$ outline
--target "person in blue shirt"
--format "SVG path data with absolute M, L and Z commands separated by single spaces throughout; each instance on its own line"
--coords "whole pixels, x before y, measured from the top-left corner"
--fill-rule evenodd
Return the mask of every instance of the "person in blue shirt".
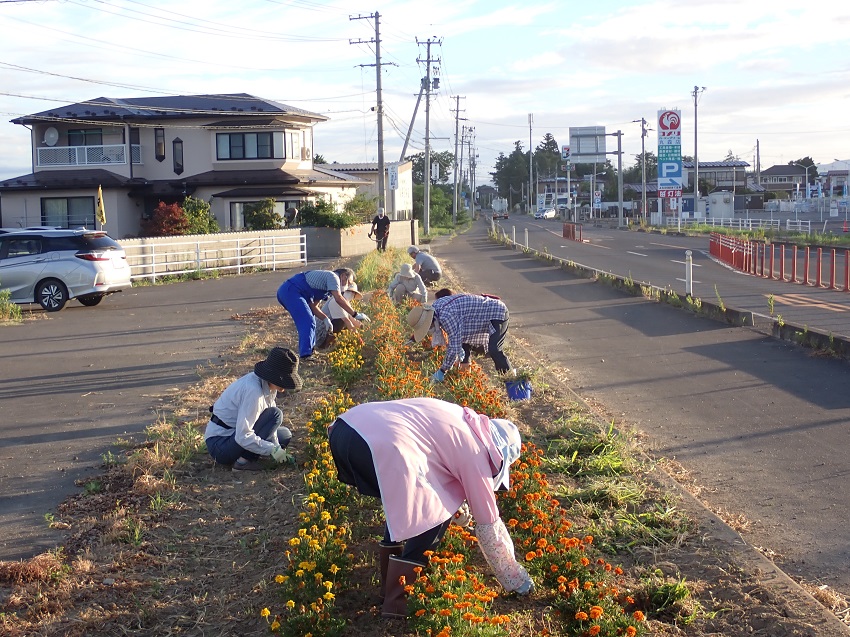
M 332 320 L 320 308 L 321 304 L 332 296 L 340 307 L 358 321 L 370 321 L 369 317 L 362 313 L 354 310 L 342 294 L 341 290 L 350 282 L 354 282 L 355 273 L 350 268 L 341 268 L 333 271 L 325 270 L 312 270 L 297 274 L 286 280 L 277 290 L 277 300 L 291 315 L 297 329 L 299 338 L 299 355 L 301 359 L 309 358 L 313 353 L 316 343 L 317 319 L 323 322 L 329 333 L 333 332 Z

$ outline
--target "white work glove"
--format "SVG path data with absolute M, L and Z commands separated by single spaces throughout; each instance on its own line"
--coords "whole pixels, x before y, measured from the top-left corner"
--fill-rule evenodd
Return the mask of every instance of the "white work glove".
M 465 528 L 469 526 L 473 519 L 469 508 L 467 502 L 464 501 L 459 508 L 457 512 L 453 515 L 452 522 L 460 527 Z
M 328 317 L 324 317 L 323 322 L 327 329 L 328 333 L 332 333 L 334 331 L 333 329 L 333 325 L 332 320 Z
M 275 461 L 282 464 L 285 463 L 291 463 L 294 461 L 294 457 L 284 448 L 276 444 L 271 453 L 271 455 Z
M 364 322 L 370 322 L 371 320 L 367 315 L 361 312 L 357 312 L 355 316 L 353 318 L 359 321 Z

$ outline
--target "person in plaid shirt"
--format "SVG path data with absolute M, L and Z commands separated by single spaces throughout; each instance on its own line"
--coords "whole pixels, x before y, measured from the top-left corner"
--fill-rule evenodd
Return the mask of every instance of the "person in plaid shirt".
M 436 381 L 442 381 L 446 372 L 459 360 L 463 364 L 470 363 L 472 347 L 486 340 L 487 350 L 494 362 L 497 373 L 508 373 L 512 368 L 508 358 L 502 350 L 508 330 L 509 314 L 507 307 L 501 300 L 494 296 L 459 293 L 436 299 L 433 304 L 414 307 L 408 315 L 407 320 L 414 332 L 413 337 L 416 342 L 420 341 L 431 331 L 438 339 L 442 331 L 446 333 L 448 340 L 446 355 L 439 369 L 431 378 Z

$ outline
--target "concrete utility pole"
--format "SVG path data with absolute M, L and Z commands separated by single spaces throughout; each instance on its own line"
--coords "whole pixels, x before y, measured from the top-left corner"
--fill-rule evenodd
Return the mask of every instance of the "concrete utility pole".
M 641 213 L 644 223 L 647 219 L 646 171 L 645 140 L 647 133 L 646 121 L 643 117 L 639 120 L 632 120 L 636 123 L 641 123 L 642 130 L 641 135 L 641 149 L 642 147 L 641 158 L 642 193 L 641 204 Z
M 469 180 L 470 194 L 470 219 L 474 219 L 474 215 L 475 205 L 474 201 L 475 197 L 475 178 L 476 156 L 474 149 L 474 139 L 475 135 L 474 131 L 474 127 L 470 128 L 469 155 L 469 172 L 470 176 Z
M 622 132 L 618 130 L 615 134 L 617 138 L 618 146 L 617 154 L 618 158 L 618 201 L 619 215 L 618 226 L 622 227 L 624 223 L 623 181 L 622 150 Z
M 528 115 L 529 131 L 529 160 L 528 207 L 529 212 L 536 209 L 536 200 L 534 203 L 534 208 L 532 208 L 532 196 L 533 174 L 533 163 L 532 132 L 533 114 L 529 113 Z
M 698 97 L 707 89 L 704 87 L 695 86 L 692 93 L 694 104 L 694 216 L 698 211 L 699 189 L 698 179 L 699 168 L 697 144 L 698 136 Z M 678 214 L 681 218 L 681 209 Z
M 467 128 L 464 124 L 461 129 L 460 149 L 459 168 L 460 191 L 462 191 L 463 173 L 463 164 L 464 148 L 467 132 Z M 456 193 L 455 202 L 457 205 L 458 199 L 458 188 L 456 184 L 455 193 Z M 454 216 L 452 221 L 456 224 L 456 216 Z
M 374 18 L 375 26 L 375 38 L 371 40 L 362 40 L 350 41 L 350 44 L 375 43 L 376 61 L 375 65 L 359 65 L 363 66 L 376 66 L 376 85 L 377 101 L 376 105 L 377 127 L 378 182 L 377 186 L 378 192 L 378 207 L 385 207 L 385 173 L 383 139 L 383 118 L 382 95 L 382 68 L 380 48 L 380 35 L 379 12 L 366 16 L 352 16 L 350 20 Z
M 452 216 L 453 221 L 453 225 L 457 225 L 458 195 L 458 129 L 460 118 L 459 100 L 463 97 L 460 96 L 455 96 L 456 102 L 455 114 L 456 120 L 455 140 L 454 159 L 454 190 Z
M 430 233 L 430 188 L 431 174 L 430 157 L 431 153 L 430 142 L 430 103 L 431 81 L 431 66 L 432 62 L 439 62 L 439 58 L 433 61 L 431 57 L 431 44 L 440 44 L 441 40 L 429 38 L 424 44 L 426 45 L 426 76 L 425 80 L 426 106 L 425 142 L 424 173 L 424 190 L 423 233 L 427 235 Z M 423 62 L 423 60 L 417 58 L 417 62 Z M 422 44 L 418 39 L 416 44 Z

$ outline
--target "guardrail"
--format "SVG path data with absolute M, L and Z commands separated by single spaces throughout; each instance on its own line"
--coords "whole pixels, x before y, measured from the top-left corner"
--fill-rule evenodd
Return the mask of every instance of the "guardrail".
M 180 242 L 131 244 L 119 241 L 126 253 L 132 280 L 145 279 L 155 282 L 157 277 L 183 275 L 198 272 L 223 271 L 234 271 L 239 274 L 248 269 L 266 269 L 275 270 L 282 267 L 306 264 L 306 238 L 303 234 L 257 237 L 240 237 L 216 239 L 201 239 Z

